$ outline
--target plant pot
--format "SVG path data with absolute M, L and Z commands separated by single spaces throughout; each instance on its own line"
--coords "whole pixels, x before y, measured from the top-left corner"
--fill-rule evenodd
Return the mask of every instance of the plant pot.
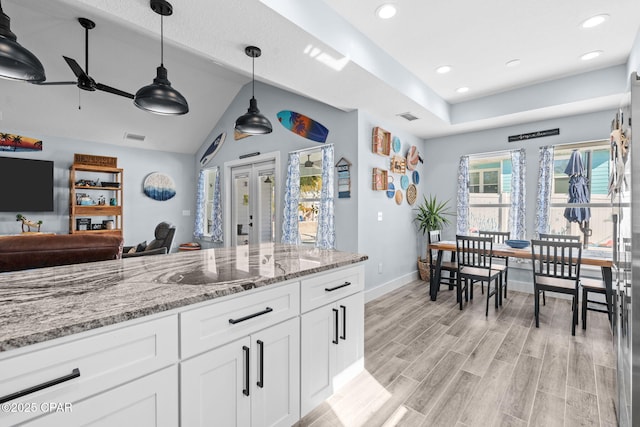
M 429 263 L 425 260 L 418 257 L 417 261 L 419 273 L 421 280 L 426 281 L 430 281 L 430 272 Z

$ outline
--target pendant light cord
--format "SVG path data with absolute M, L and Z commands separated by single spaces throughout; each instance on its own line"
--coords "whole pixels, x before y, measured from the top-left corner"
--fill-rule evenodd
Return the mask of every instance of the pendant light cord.
M 255 56 L 252 55 L 252 98 L 255 98 Z
M 163 15 L 161 15 L 161 66 L 163 66 Z

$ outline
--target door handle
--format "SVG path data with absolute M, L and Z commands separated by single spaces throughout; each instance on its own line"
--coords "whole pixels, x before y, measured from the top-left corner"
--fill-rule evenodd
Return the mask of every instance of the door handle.
M 342 310 L 342 315 L 343 319 L 342 324 L 342 334 L 339 339 L 346 340 L 346 306 L 342 305 L 340 305 L 340 309 Z
M 264 388 L 264 345 L 263 341 L 259 340 L 257 340 L 257 344 L 259 348 L 258 356 L 259 358 L 259 378 L 257 382 L 257 386 L 261 388 Z
M 336 308 L 332 309 L 332 310 L 334 314 L 334 327 L 335 325 L 334 332 L 334 338 L 332 341 L 333 344 L 339 344 L 338 338 L 339 332 L 339 324 L 338 326 L 339 320 L 339 312 Z
M 40 384 L 5 396 L 0 397 L 0 403 L 4 403 L 27 395 L 56 385 L 70 380 L 75 378 L 80 377 L 80 372 L 78 368 L 74 368 L 71 373 L 63 376 Z
M 249 380 L 250 372 L 250 360 L 249 347 L 243 345 L 242 349 L 244 353 L 245 376 L 245 386 L 243 390 L 243 394 L 248 397 L 250 394 L 249 387 L 250 389 L 250 378 Z

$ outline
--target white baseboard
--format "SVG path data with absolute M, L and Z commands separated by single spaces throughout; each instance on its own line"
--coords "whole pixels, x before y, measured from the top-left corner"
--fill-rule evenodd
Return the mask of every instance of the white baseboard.
M 419 279 L 419 275 L 417 269 L 416 271 L 394 279 L 390 281 L 371 289 L 365 291 L 365 303 L 369 302 L 384 295 L 405 285 Z

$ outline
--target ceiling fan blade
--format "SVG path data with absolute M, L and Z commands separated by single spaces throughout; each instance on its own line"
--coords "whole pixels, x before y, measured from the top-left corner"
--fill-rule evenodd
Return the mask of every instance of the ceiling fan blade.
M 63 56 L 63 57 L 72 70 L 76 77 L 81 78 L 83 77 L 88 78 L 88 77 L 84 71 L 74 59 Z
M 117 95 L 132 99 L 134 99 L 134 95 L 124 91 L 99 83 L 96 83 L 96 89 Z
M 46 82 L 36 82 L 33 84 L 42 85 L 77 85 L 77 81 L 53 82 L 48 82 L 44 81 Z

